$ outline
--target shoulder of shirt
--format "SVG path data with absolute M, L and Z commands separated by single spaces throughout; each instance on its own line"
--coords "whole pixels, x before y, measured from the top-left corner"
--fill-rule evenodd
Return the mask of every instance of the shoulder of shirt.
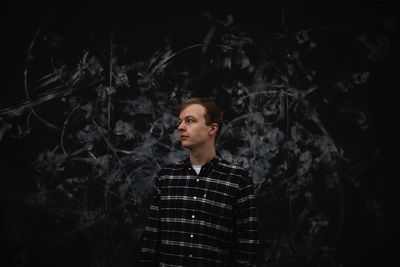
M 220 166 L 226 167 L 232 169 L 238 170 L 247 171 L 246 169 L 241 166 L 234 164 L 231 163 L 223 159 L 220 159 L 220 160 L 217 164 Z
M 245 168 L 239 165 L 231 163 L 225 160 L 221 159 L 220 160 L 218 163 L 219 166 L 225 169 L 225 168 L 228 169 L 230 174 L 236 176 L 243 177 L 241 178 L 247 179 L 251 176 L 250 175 L 249 171 Z
M 161 174 L 170 171 L 174 171 L 183 169 L 185 166 L 185 160 L 182 160 L 182 161 L 175 163 L 170 163 L 165 165 L 160 169 L 159 174 Z

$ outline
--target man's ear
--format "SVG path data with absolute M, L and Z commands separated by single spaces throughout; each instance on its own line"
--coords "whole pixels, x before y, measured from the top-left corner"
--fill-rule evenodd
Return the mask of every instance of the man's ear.
M 217 123 L 212 123 L 210 127 L 210 130 L 209 135 L 211 136 L 216 134 L 218 130 L 218 128 L 219 128 Z

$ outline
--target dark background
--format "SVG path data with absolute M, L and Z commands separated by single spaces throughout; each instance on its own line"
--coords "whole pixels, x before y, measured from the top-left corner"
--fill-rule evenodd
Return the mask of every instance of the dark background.
M 400 2 L 383 0 L 346 3 L 320 2 L 270 1 L 258 4 L 239 1 L 213 3 L 153 2 L 128 4 L 116 3 L 63 3 L 59 4 L 11 2 L 2 4 L 2 86 L 0 96 L 2 130 L 0 135 L 1 221 L 2 258 L 7 266 L 134 266 L 136 250 L 136 234 L 142 221 L 145 199 L 133 211 L 139 214 L 127 229 L 130 234 L 124 234 L 124 229 L 100 250 L 93 249 L 96 233 L 106 234 L 110 224 L 100 224 L 89 232 L 71 232 L 71 225 L 76 222 L 75 216 L 54 218 L 54 210 L 68 210 L 70 206 L 61 204 L 49 207 L 45 205 L 35 209 L 29 204 L 33 193 L 40 191 L 40 185 L 46 185 L 32 166 L 40 151 L 59 140 L 59 134 L 44 126 L 36 119 L 32 119 L 30 127 L 26 126 L 27 108 L 20 113 L 8 113 L 30 103 L 24 92 L 24 71 L 29 67 L 31 77 L 41 77 L 50 71 L 49 63 L 51 58 L 58 64 L 63 62 L 67 65 L 80 57 L 86 50 L 96 55 L 105 68 L 101 75 L 106 82 L 111 41 L 116 44 L 116 50 L 124 52 L 124 56 L 118 59 L 119 64 L 145 61 L 168 40 L 172 40 L 172 49 L 178 51 L 190 45 L 202 42 L 211 22 L 202 15 L 206 12 L 222 22 L 231 14 L 236 25 L 245 32 L 268 54 L 267 58 L 276 64 L 278 69 L 286 71 L 287 55 L 297 49 L 293 37 L 304 29 L 317 44 L 317 56 L 304 58 L 305 67 L 318 70 L 315 81 L 319 89 L 310 96 L 310 100 L 337 146 L 343 148 L 349 163 L 337 171 L 344 177 L 330 198 L 319 197 L 322 209 L 331 209 L 330 226 L 323 241 L 315 243 L 311 256 L 301 255 L 296 245 L 291 249 L 264 243 L 266 262 L 275 266 L 385 266 L 391 260 L 398 263 L 399 241 L 398 195 L 399 181 L 397 171 L 398 127 L 397 110 L 398 80 L 399 74 Z M 260 195 L 259 202 L 265 240 L 286 236 L 284 229 L 290 218 L 284 216 L 287 208 L 284 198 L 276 198 L 273 202 Z M 54 43 L 61 36 L 64 47 L 56 52 L 39 47 L 39 42 L 31 43 L 41 26 L 44 32 L 53 33 Z M 193 78 L 194 94 L 209 94 L 201 88 L 214 88 L 226 73 L 218 73 L 210 79 L 202 79 L 201 75 Z M 63 121 L 53 111 L 55 107 L 44 102 L 39 105 L 42 117 L 56 124 Z M 99 256 L 97 251 L 108 251 L 116 243 L 126 257 L 123 262 L 116 260 L 117 254 L 107 254 L 95 264 L 93 259 Z M 369 72 L 367 82 L 349 81 L 350 74 Z M 354 123 L 357 114 L 354 110 L 362 110 L 367 117 L 365 125 Z M 352 85 L 349 92 L 336 90 L 338 81 Z M 90 99 L 85 90 L 72 93 Z M 27 61 L 28 50 L 33 43 L 32 57 Z M 222 106 L 229 107 L 230 101 L 221 99 Z M 296 115 L 291 113 L 288 121 L 296 121 Z M 311 229 L 296 230 L 300 236 Z M 293 85 L 302 88 L 302 82 L 298 79 Z M 31 91 L 32 97 L 40 93 L 40 89 Z M 268 250 L 278 253 L 268 258 Z M 293 205 L 303 206 L 302 201 L 295 201 Z M 235 116 L 234 112 L 227 112 L 227 116 Z M 326 192 L 322 190 L 318 193 L 323 196 Z M 119 221 L 119 213 L 113 218 Z M 334 253 L 325 252 L 334 248 Z M 326 105 L 323 99 L 330 99 Z M 34 78 L 28 83 L 35 84 Z M 135 139 L 134 144 L 142 142 Z

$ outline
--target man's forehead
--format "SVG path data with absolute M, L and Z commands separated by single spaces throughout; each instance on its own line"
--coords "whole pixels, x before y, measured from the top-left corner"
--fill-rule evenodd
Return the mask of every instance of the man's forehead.
M 197 104 L 193 104 L 186 107 L 186 108 L 181 111 L 179 118 L 184 118 L 190 116 L 196 117 L 197 118 L 205 115 L 205 108 L 201 105 Z

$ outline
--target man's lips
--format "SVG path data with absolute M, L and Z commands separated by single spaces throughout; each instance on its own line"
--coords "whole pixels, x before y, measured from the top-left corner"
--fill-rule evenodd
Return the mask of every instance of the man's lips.
M 188 136 L 184 135 L 183 136 L 182 134 L 181 139 L 185 139 L 190 138 Z

